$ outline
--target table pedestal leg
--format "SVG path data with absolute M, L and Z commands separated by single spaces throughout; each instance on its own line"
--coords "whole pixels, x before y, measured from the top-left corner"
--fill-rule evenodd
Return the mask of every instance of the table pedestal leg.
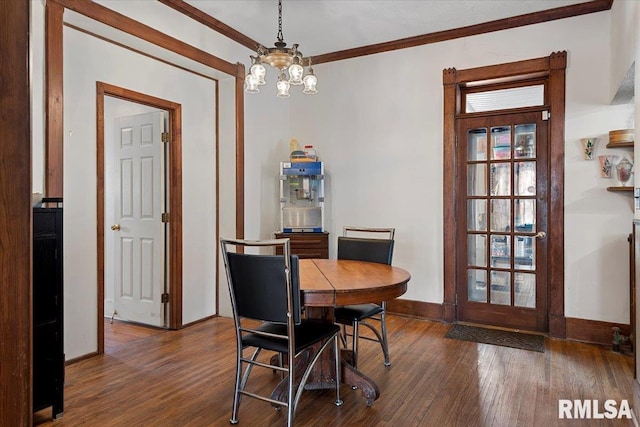
M 380 396 L 380 390 L 377 384 L 370 378 L 352 366 L 353 360 L 353 351 L 346 349 L 341 349 L 341 382 L 355 388 L 360 389 L 365 400 L 367 406 L 371 406 L 376 399 Z M 305 386 L 305 390 L 330 389 L 335 389 L 335 372 L 334 351 L 332 343 L 323 353 L 313 368 Z M 300 382 L 304 371 L 310 362 L 313 356 L 320 346 L 318 345 L 304 352 L 296 358 L 296 376 L 295 381 L 296 389 Z M 283 402 L 287 402 L 288 384 L 288 378 L 284 378 L 273 391 L 272 398 Z M 271 359 L 271 363 L 277 363 L 278 359 L 278 355 L 274 355 Z
M 365 400 L 367 406 L 371 406 L 375 400 L 377 400 L 380 395 L 380 391 L 378 385 L 370 378 L 355 368 L 352 364 L 348 363 L 348 360 L 353 361 L 353 355 L 352 351 L 343 349 L 341 352 L 341 359 L 342 363 L 341 378 L 342 382 L 356 388 L 360 389 Z
M 312 348 L 308 348 L 301 353 L 296 359 L 294 386 L 294 390 L 297 390 L 298 386 L 301 382 L 304 372 L 312 358 Z M 286 377 L 279 383 L 271 394 L 271 398 L 283 402 L 288 402 L 288 376 L 284 376 Z M 278 356 L 276 353 L 270 360 L 270 364 L 278 364 Z M 286 366 L 287 361 L 283 360 Z

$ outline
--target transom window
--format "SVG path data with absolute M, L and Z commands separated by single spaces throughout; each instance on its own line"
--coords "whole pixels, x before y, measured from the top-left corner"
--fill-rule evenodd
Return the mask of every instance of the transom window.
M 486 85 L 481 88 L 467 88 L 464 94 L 465 104 L 464 103 L 465 113 L 472 113 L 511 109 L 527 107 L 533 107 L 545 105 L 545 85 L 541 83 L 521 86 L 495 89 L 488 89 Z

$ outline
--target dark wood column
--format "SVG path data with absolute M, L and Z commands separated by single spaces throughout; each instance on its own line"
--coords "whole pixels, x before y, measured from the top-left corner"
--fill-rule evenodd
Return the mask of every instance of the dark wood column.
M 29 77 L 30 0 L 0 1 L 0 63 L 2 67 L 2 77 L 0 81 L 0 193 L 0 425 L 10 427 L 32 425 L 31 372 L 31 164 L 30 82 Z
M 45 193 L 47 197 L 63 197 L 63 140 L 64 136 L 63 121 L 63 15 L 64 9 L 60 4 L 53 2 L 47 2 L 45 10 L 45 25 L 46 37 L 45 56 L 46 104 L 46 140 L 45 161 L 46 165 L 45 176 Z
M 245 68 L 242 63 L 237 63 L 235 92 L 236 110 L 236 238 L 240 239 L 244 238 L 244 222 L 245 218 L 244 213 L 244 161 L 245 157 L 244 136 L 244 87 Z
M 548 235 L 554 239 L 549 246 L 548 258 L 549 296 L 549 335 L 558 338 L 566 338 L 566 319 L 564 313 L 564 280 L 558 280 L 564 278 L 564 169 L 565 161 L 564 152 L 565 142 L 564 138 L 565 108 L 565 95 L 567 56 L 567 51 L 553 52 L 549 57 L 549 98 L 551 117 L 549 131 L 550 148 L 549 155 L 550 182 L 549 219 L 554 218 L 548 222 Z
M 445 322 L 454 322 L 457 317 L 456 311 L 457 307 L 455 282 L 456 274 L 455 226 L 457 220 L 455 212 L 455 173 L 451 173 L 447 168 L 443 168 L 443 245 L 443 252 L 449 255 L 444 257 L 444 277 L 451 281 L 449 286 L 445 285 L 442 317 Z M 457 104 L 459 88 L 457 84 L 457 70 L 453 68 L 443 70 L 444 101 L 443 122 L 443 165 L 456 165 L 455 121 L 458 110 Z

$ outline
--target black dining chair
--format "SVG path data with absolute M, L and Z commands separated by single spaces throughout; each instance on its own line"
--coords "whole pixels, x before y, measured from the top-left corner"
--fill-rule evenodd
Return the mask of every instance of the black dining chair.
M 301 310 L 298 257 L 290 254 L 289 239 L 253 241 L 233 239 L 220 239 L 230 294 L 237 341 L 236 379 L 231 424 L 238 424 L 238 414 L 241 396 L 247 396 L 269 402 L 275 407 L 287 407 L 287 426 L 293 426 L 295 410 L 312 368 L 323 351 L 333 343 L 335 351 L 336 387 L 336 405 L 341 406 L 340 391 L 339 326 L 328 322 L 311 321 L 302 319 Z M 272 396 L 260 395 L 246 389 L 250 373 L 254 366 L 283 372 L 287 377 L 287 402 L 277 400 Z M 296 372 L 296 358 L 304 352 L 311 360 L 302 374 Z M 244 254 L 245 250 L 260 252 L 278 247 L 284 255 Z M 278 353 L 281 357 L 270 358 L 267 362 L 257 359 L 263 349 Z M 246 348 L 254 348 L 249 358 L 243 354 Z M 317 344 L 319 348 L 314 355 L 311 347 Z M 262 322 L 252 322 L 245 322 L 246 318 Z M 286 357 L 283 364 L 282 356 Z
M 384 366 L 391 366 L 388 346 L 386 320 L 386 301 L 377 304 L 373 303 L 342 306 L 335 308 L 335 321 L 343 326 L 341 337 L 346 348 L 348 339 L 351 335 L 354 366 L 357 366 L 358 342 L 360 338 L 379 342 L 384 355 Z M 391 265 L 393 253 L 395 228 L 378 228 L 352 227 L 343 228 L 343 236 L 338 237 L 338 259 L 366 261 Z M 359 335 L 359 325 L 365 326 L 375 333 L 375 338 Z M 367 321 L 374 320 L 380 323 L 380 330 Z M 347 325 L 352 326 L 352 333 L 348 333 Z M 384 238 L 378 238 L 381 234 Z

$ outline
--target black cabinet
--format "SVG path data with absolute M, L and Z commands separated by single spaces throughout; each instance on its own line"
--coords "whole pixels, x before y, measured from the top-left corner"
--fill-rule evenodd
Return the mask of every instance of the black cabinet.
M 59 418 L 63 412 L 63 394 L 65 361 L 63 345 L 63 270 L 62 247 L 62 199 L 43 199 L 42 203 L 33 207 L 33 404 L 34 412 L 52 406 L 52 418 Z

